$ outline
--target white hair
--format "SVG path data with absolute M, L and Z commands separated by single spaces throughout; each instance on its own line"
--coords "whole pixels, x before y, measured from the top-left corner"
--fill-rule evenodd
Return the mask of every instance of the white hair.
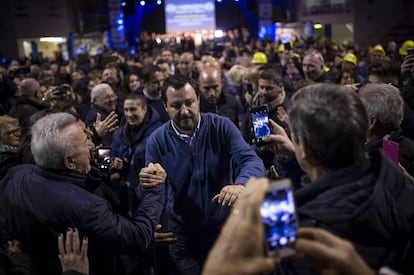
M 112 89 L 110 85 L 106 83 L 101 83 L 97 85 L 92 89 L 90 96 L 91 96 L 91 103 L 95 103 L 95 102 L 101 91 L 102 91 L 109 88 Z

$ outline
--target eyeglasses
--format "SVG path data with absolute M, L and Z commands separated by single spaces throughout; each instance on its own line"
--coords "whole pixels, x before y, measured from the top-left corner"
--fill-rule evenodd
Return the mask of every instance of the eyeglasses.
M 6 135 L 11 135 L 20 136 L 21 134 L 21 128 L 15 128 L 17 129 L 13 129 L 6 132 Z

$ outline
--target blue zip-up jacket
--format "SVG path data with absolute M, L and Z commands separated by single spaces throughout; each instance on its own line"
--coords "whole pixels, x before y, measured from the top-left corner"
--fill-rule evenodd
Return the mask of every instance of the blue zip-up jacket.
M 239 130 L 228 118 L 210 113 L 201 113 L 201 119 L 200 128 L 194 143 L 193 147 L 184 142 L 177 134 L 170 123 L 166 123 L 156 130 L 147 141 L 146 158 L 146 163 L 160 163 L 167 173 L 167 197 L 166 208 L 170 216 L 170 220 L 184 227 L 198 227 L 213 228 L 221 225 L 227 217 L 230 208 L 211 201 L 214 195 L 218 194 L 224 186 L 236 183 L 245 184 L 250 177 L 263 177 L 264 169 L 262 161 L 244 140 Z

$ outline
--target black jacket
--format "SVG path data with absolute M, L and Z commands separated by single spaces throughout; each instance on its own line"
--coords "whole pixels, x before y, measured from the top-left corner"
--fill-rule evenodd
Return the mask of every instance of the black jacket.
M 363 161 L 356 165 L 338 170 L 329 172 L 296 192 L 295 196 L 298 207 L 298 217 L 301 226 L 320 227 L 352 242 L 358 252 L 371 267 L 377 270 L 383 266 L 388 266 L 405 274 L 410 274 L 414 271 L 412 241 L 414 230 L 414 187 L 388 158 L 379 150 L 371 153 L 372 159 Z M 303 263 L 290 258 L 283 263 L 283 274 L 311 274 L 308 269 L 304 267 Z
M 44 169 L 34 165 L 21 165 L 12 169 L 0 184 L 0 234 L 3 244 L 12 239 L 20 240 L 27 253 L 33 260 L 39 274 L 60 274 L 61 270 L 58 258 L 57 239 L 58 234 L 66 231 L 68 227 L 77 227 L 80 233 L 80 238 L 87 235 L 89 239 L 89 257 L 91 272 L 97 274 L 116 274 L 115 256 L 122 253 L 138 254 L 145 250 L 151 242 L 155 227 L 158 222 L 164 200 L 164 186 L 160 185 L 146 191 L 136 215 L 133 219 L 128 220 L 114 213 L 107 201 L 87 191 L 86 182 L 87 176 L 62 170 L 56 170 Z

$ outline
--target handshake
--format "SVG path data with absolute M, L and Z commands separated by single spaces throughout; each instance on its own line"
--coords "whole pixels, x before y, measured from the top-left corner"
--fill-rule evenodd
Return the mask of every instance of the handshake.
M 152 164 L 154 163 L 148 163 L 150 164 L 146 167 L 142 168 L 139 174 L 140 184 L 143 188 L 151 188 L 159 184 L 163 184 L 166 180 L 167 174 L 163 167 L 158 163 Z

